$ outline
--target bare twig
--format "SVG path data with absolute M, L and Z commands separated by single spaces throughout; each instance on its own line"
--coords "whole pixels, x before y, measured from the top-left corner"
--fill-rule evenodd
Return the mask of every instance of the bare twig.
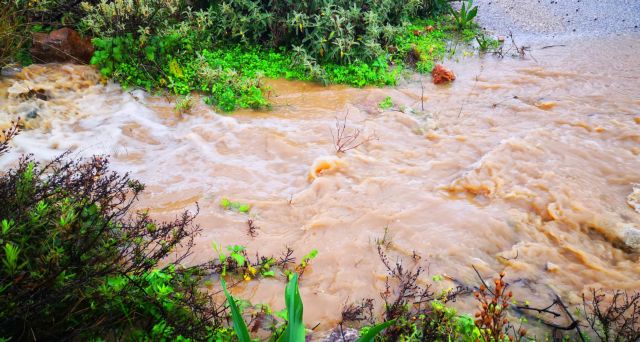
M 343 120 L 341 120 L 336 117 L 336 125 L 335 123 L 336 130 L 335 135 L 333 129 L 331 131 L 332 138 L 335 149 L 338 154 L 354 149 L 364 144 L 374 140 L 379 140 L 375 133 L 362 139 L 360 136 L 362 132 L 359 128 L 351 129 L 347 129 L 347 119 L 349 114 L 348 110 Z
M 491 295 L 495 295 L 494 294 L 490 288 L 486 283 L 483 278 L 480 274 L 479 272 L 473 264 L 472 267 L 482 284 L 483 284 L 489 293 L 491 293 Z

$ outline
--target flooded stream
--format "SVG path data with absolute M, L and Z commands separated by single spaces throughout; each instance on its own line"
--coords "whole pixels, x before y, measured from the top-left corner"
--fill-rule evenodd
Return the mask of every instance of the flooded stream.
M 222 116 L 200 102 L 189 114 L 175 114 L 173 99 L 138 91 L 124 92 L 116 84 L 104 84 L 94 70 L 85 66 L 58 65 L 32 66 L 0 82 L 0 126 L 21 115 L 27 128 L 14 141 L 11 156 L 0 161 L 4 168 L 21 153 L 33 153 L 38 159 L 49 159 L 68 149 L 79 155 L 109 154 L 115 170 L 128 171 L 148 185 L 141 204 L 160 218 L 171 218 L 184 209 L 201 208 L 197 221 L 204 228 L 189 262 L 201 262 L 215 256 L 211 243 L 245 245 L 251 253 L 278 254 L 288 245 L 298 258 L 315 248 L 320 252 L 300 283 L 307 325 L 330 329 L 340 318 L 340 309 L 345 301 L 369 297 L 378 299 L 384 288 L 385 269 L 378 257 L 375 242 L 387 232 L 392 258 L 401 257 L 410 265 L 415 251 L 428 271 L 425 281 L 435 274 L 446 275 L 439 287 L 478 283 L 472 264 L 487 278 L 504 270 L 517 298 L 548 304 L 552 292 L 577 305 L 580 293 L 592 287 L 640 289 L 640 219 L 640 215 L 626 202 L 640 176 L 640 35 L 629 35 L 594 41 L 586 40 L 544 49 L 534 47 L 527 58 L 466 57 L 446 63 L 459 76 L 451 85 L 437 86 L 416 76 L 395 88 L 358 89 L 279 80 L 271 81 L 273 110 L 262 112 L 245 111 Z M 243 283 L 234 293 L 254 303 L 270 303 L 277 309 L 283 308 L 283 282 L 276 279 Z M 372 138 L 359 147 L 337 156 L 331 139 L 337 119 L 347 115 L 347 127 L 361 130 L 361 138 Z M 222 209 L 219 204 L 221 197 L 251 204 L 250 216 Z M 395 107 L 382 112 L 377 104 L 389 95 Z M 254 239 L 246 233 L 249 216 L 259 228 Z M 43 95 L 26 95 L 29 89 L 43 89 Z

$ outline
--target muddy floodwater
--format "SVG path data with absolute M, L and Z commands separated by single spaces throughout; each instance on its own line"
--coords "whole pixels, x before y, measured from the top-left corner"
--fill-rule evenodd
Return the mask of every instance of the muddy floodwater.
M 592 287 L 640 290 L 640 214 L 631 207 L 629 197 L 640 176 L 640 36 L 632 35 L 577 42 L 546 48 L 534 46 L 527 58 L 464 57 L 445 63 L 459 76 L 451 85 L 434 86 L 428 77 L 411 76 L 398 87 L 357 89 L 280 80 L 270 81 L 273 110 L 264 112 L 244 111 L 222 116 L 199 101 L 190 114 L 175 114 L 173 99 L 137 91 L 124 91 L 114 84 L 104 84 L 92 67 L 63 65 L 32 66 L 0 81 L 0 126 L 19 116 L 25 118 L 26 129 L 13 141 L 13 153 L 0 162 L 5 168 L 21 153 L 31 153 L 43 161 L 70 149 L 76 155 L 109 154 L 116 171 L 128 171 L 148 185 L 139 208 L 149 208 L 157 218 L 171 218 L 184 209 L 201 208 L 197 221 L 203 229 L 188 263 L 198 263 L 216 256 L 211 243 L 245 245 L 251 253 L 278 254 L 288 245 L 298 258 L 315 248 L 319 253 L 300 283 L 307 325 L 330 329 L 339 319 L 343 303 L 369 297 L 379 300 L 386 273 L 377 253 L 376 242 L 386 231 L 390 257 L 414 266 L 414 252 L 427 271 L 422 282 L 443 274 L 436 287 L 478 284 L 472 264 L 487 278 L 504 270 L 517 298 L 537 304 L 548 303 L 555 292 L 571 304 L 578 304 L 580 293 Z M 276 309 L 283 308 L 283 279 L 243 282 L 233 293 L 254 303 L 270 303 Z M 331 139 L 337 118 L 347 115 L 347 128 L 358 129 L 369 142 L 337 156 Z M 249 215 L 225 210 L 219 204 L 222 197 L 252 205 Z M 377 106 L 388 95 L 394 107 L 383 112 Z M 247 235 L 249 217 L 257 227 L 255 238 Z M 472 311 L 473 302 L 463 300 L 456 304 Z

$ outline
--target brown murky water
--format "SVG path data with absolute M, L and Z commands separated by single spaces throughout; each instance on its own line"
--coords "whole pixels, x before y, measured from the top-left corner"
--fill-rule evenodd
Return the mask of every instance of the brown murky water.
M 149 185 L 142 203 L 160 217 L 168 217 L 199 202 L 201 213 L 197 221 L 205 228 L 190 262 L 198 262 L 215 256 L 210 243 L 246 245 L 251 252 L 277 253 L 289 245 L 299 258 L 315 247 L 320 253 L 301 283 L 307 325 L 329 328 L 339 319 L 341 305 L 348 299 L 375 297 L 383 290 L 385 271 L 376 253 L 375 241 L 388 229 L 393 257 L 400 256 L 410 263 L 414 250 L 428 267 L 429 276 L 441 273 L 468 285 L 477 283 L 471 264 L 488 277 L 505 270 L 519 298 L 542 304 L 554 291 L 571 303 L 577 303 L 579 293 L 591 287 L 640 289 L 639 254 L 623 244 L 633 241 L 633 226 L 640 227 L 640 215 L 626 203 L 634 184 L 640 181 L 640 35 L 581 42 L 532 52 L 535 59 L 466 58 L 448 64 L 459 76 L 451 86 L 434 86 L 425 77 L 423 102 L 419 77 L 397 88 L 359 89 L 320 86 L 302 82 L 272 81 L 274 110 L 267 112 L 240 112 L 231 116 L 219 115 L 201 103 L 190 114 L 176 115 L 168 99 L 151 96 L 140 91 L 123 92 L 115 85 L 102 85 L 92 68 L 77 66 L 32 66 L 16 77 L 0 81 L 0 121 L 31 113 L 27 130 L 14 140 L 14 153 L 32 153 L 45 160 L 69 148 L 81 155 L 104 153 L 112 155 L 115 169 L 130 171 Z M 348 112 L 348 126 L 361 129 L 363 138 L 374 134 L 379 138 L 337 157 L 332 144 L 331 127 Z M 244 283 L 235 293 L 255 303 L 267 302 L 281 309 L 284 284 L 279 279 Z M 250 216 L 259 228 L 254 239 L 247 235 L 247 215 L 222 210 L 218 203 L 222 197 L 252 204 Z M 45 88 L 49 100 L 18 100 L 25 89 Z M 379 111 L 377 104 L 389 95 L 398 110 Z M 324 162 L 331 167 L 309 178 L 311 168 Z M 454 286 L 447 279 L 440 286 Z

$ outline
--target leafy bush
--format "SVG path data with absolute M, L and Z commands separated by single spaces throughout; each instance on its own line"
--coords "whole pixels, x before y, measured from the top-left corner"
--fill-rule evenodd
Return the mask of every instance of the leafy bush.
M 235 43 L 256 44 L 279 47 L 301 47 L 316 60 L 344 64 L 359 60 L 372 61 L 385 54 L 385 49 L 409 18 L 431 15 L 436 7 L 446 5 L 443 1 L 396 0 L 356 1 L 333 0 L 329 1 L 280 1 L 276 2 L 255 0 L 232 0 L 223 2 L 215 2 L 212 9 L 217 20 L 213 25 L 212 32 L 217 38 Z
M 172 222 L 156 222 L 143 212 L 132 213 L 131 209 L 144 186 L 126 176 L 109 171 L 107 160 L 99 157 L 74 161 L 62 156 L 42 165 L 27 156 L 22 158 L 16 168 L 8 170 L 0 176 L 0 219 L 3 227 L 0 235 L 1 255 L 4 266 L 0 274 L 0 336 L 52 340 L 112 336 L 126 338 L 175 338 L 179 336 L 197 338 L 208 336 L 222 323 L 221 311 L 199 290 L 202 278 L 212 269 L 207 265 L 185 268 L 179 264 L 188 254 L 199 227 L 192 224 L 194 215 L 186 211 Z M 7 151 L 6 140 L 16 133 L 15 128 L 5 132 L 0 148 L 0 154 Z M 170 256 L 171 262 L 159 264 Z
M 85 14 L 80 23 L 80 26 L 84 31 L 110 37 L 121 35 L 128 33 L 135 33 L 145 36 L 161 32 L 169 27 L 180 19 L 183 11 L 186 10 L 186 4 L 184 0 L 124 0 L 116 1 L 100 0 L 98 1 L 82 2 L 80 7 Z

